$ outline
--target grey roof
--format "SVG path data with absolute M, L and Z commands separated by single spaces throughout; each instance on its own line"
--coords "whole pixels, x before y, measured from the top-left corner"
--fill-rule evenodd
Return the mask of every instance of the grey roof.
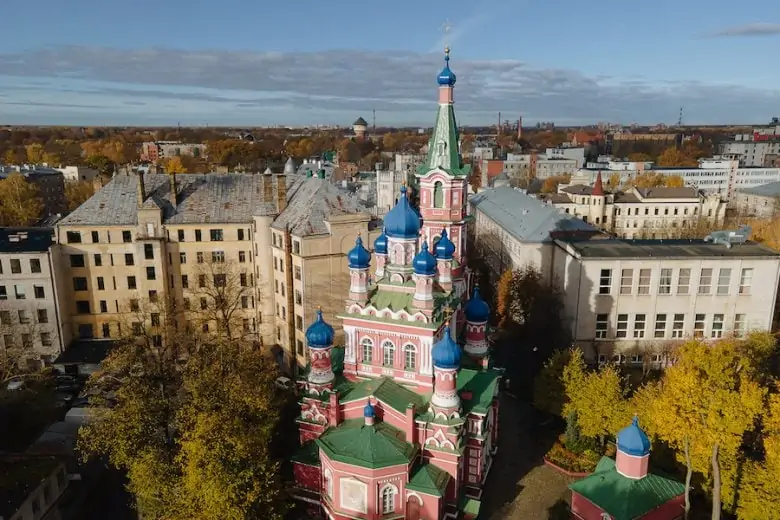
M 271 227 L 278 229 L 284 229 L 289 225 L 290 232 L 297 236 L 319 235 L 328 233 L 326 221 L 329 217 L 342 215 L 362 213 L 369 214 L 369 209 L 365 203 L 347 191 L 334 185 L 327 180 L 316 177 L 306 178 L 299 177 L 299 182 L 293 186 L 287 207 L 275 220 Z
M 274 198 L 270 201 L 265 200 L 265 183 L 274 181 L 270 176 L 251 174 L 184 174 L 176 176 L 179 193 L 179 201 L 177 209 L 171 204 L 170 179 L 169 175 L 153 174 L 143 175 L 147 198 L 144 203 L 143 208 L 162 208 L 164 224 L 239 223 L 250 222 L 254 216 L 272 215 L 276 213 L 275 194 L 275 182 L 273 190 Z M 137 225 L 137 175 L 125 176 L 116 176 L 105 186 L 81 206 L 59 222 L 61 226 L 78 225 Z
M 633 258 L 646 259 L 650 257 L 668 259 L 696 257 L 700 258 L 741 257 L 779 257 L 780 253 L 766 246 L 753 242 L 748 242 L 741 244 L 734 244 L 732 248 L 726 248 L 724 245 L 689 239 L 651 240 L 596 239 L 591 240 L 561 239 L 561 243 L 569 243 L 582 257 L 595 258 Z
M 597 229 L 581 220 L 564 213 L 559 210 L 517 190 L 507 187 L 500 187 L 483 191 L 469 198 L 469 202 L 479 211 L 498 224 L 507 232 L 523 242 L 545 242 L 551 240 L 551 234 L 559 231 L 572 232 L 589 232 L 598 233 Z
M 48 251 L 53 242 L 53 229 L 49 228 L 0 228 L 0 253 L 29 253 L 44 252 Z
M 737 190 L 738 192 L 748 194 L 769 197 L 780 197 L 780 182 L 773 182 L 770 183 L 748 188 L 740 189 Z
M 645 198 L 698 198 L 698 192 L 695 188 L 689 187 L 655 187 L 653 188 L 637 188 L 637 191 Z

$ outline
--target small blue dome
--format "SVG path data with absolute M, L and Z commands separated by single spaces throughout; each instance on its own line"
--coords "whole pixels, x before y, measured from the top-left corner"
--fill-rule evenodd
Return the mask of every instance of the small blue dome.
M 468 322 L 477 323 L 482 323 L 488 321 L 490 314 L 490 309 L 488 305 L 481 297 L 480 292 L 478 287 L 475 287 L 472 296 L 466 304 L 465 309 L 466 318 Z
M 440 86 L 454 86 L 456 82 L 456 76 L 449 67 L 449 48 L 445 52 L 445 66 L 441 72 L 438 76 L 437 81 Z
M 420 227 L 420 216 L 410 204 L 407 195 L 407 188 L 403 185 L 400 191 L 401 195 L 398 202 L 395 206 L 384 218 L 384 227 L 386 235 L 389 237 L 405 239 L 418 238 Z
M 638 424 L 638 418 L 635 416 L 631 424 L 620 431 L 617 435 L 617 446 L 618 450 L 626 454 L 640 457 L 648 455 L 650 450 L 650 442 L 648 437 Z
M 363 245 L 362 239 L 359 235 L 355 242 L 355 246 L 347 255 L 349 267 L 351 268 L 360 269 L 368 268 L 370 263 L 371 257 L 370 253 Z
M 432 361 L 434 367 L 446 369 L 454 369 L 460 367 L 461 350 L 459 345 L 452 339 L 449 324 L 444 330 L 442 339 L 438 341 L 433 345 L 432 354 Z
M 384 227 L 381 235 L 379 235 L 375 241 L 374 244 L 375 253 L 380 254 L 388 254 L 388 238 L 385 232 Z
M 373 405 L 371 404 L 370 399 L 369 399 L 366 405 L 363 410 L 364 416 L 364 417 L 368 418 L 372 418 L 375 417 L 375 409 Z
M 420 252 L 414 257 L 413 262 L 414 272 L 419 275 L 434 275 L 436 272 L 436 267 L 437 265 L 435 257 L 429 252 L 427 241 L 424 241 Z
M 306 329 L 306 338 L 309 348 L 326 348 L 332 346 L 335 334 L 333 327 L 324 321 L 321 309 L 317 310 L 317 319 Z
M 446 260 L 451 260 L 456 248 L 453 242 L 449 238 L 446 229 L 443 229 L 441 236 L 435 247 L 435 254 L 436 258 Z

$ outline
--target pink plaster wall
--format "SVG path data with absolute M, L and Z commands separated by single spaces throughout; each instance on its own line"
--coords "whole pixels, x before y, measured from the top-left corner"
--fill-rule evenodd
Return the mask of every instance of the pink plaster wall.
M 624 453 L 618 450 L 616 456 L 616 469 L 622 474 L 631 478 L 641 478 L 647 475 L 648 471 L 649 455 L 646 455 L 642 457 L 632 456 Z
M 603 510 L 576 492 L 572 492 L 572 503 L 571 501 L 572 520 L 602 520 L 602 516 Z M 676 520 L 682 516 L 684 511 L 684 496 L 681 495 L 639 518 L 643 520 Z

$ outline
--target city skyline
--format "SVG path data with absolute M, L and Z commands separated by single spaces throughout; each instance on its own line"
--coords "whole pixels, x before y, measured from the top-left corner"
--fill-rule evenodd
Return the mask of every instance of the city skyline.
M 675 123 L 682 106 L 687 124 L 768 123 L 780 101 L 780 91 L 772 88 L 780 74 L 767 66 L 780 37 L 780 20 L 756 19 L 755 12 L 769 11 L 771 0 L 757 0 L 749 12 L 725 11 L 726 0 L 709 1 L 705 9 L 664 0 L 648 5 L 631 5 L 613 0 L 602 2 L 598 9 L 581 3 L 518 1 L 506 6 L 490 0 L 475 4 L 459 0 L 422 5 L 405 0 L 388 5 L 359 5 L 345 1 L 291 7 L 283 4 L 249 5 L 230 0 L 220 3 L 171 1 L 161 5 L 144 0 L 121 6 L 86 0 L 74 6 L 43 0 L 34 12 L 18 0 L 11 0 L 5 7 L 7 18 L 15 21 L 0 36 L 0 122 L 10 124 L 143 125 L 233 126 L 348 124 L 376 109 L 378 126 L 430 125 L 430 105 L 435 102 L 435 74 L 442 65 L 443 44 L 452 45 L 452 68 L 459 78 L 456 100 L 461 125 L 493 124 L 500 110 L 503 119 L 578 125 L 601 121 L 648 124 Z M 442 26 L 447 19 L 453 26 L 446 40 Z

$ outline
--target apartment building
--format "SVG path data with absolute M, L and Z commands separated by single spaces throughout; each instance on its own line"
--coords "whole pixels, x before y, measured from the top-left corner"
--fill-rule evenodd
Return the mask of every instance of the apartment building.
M 22 169 L 18 173 L 22 175 L 27 182 L 34 186 L 38 191 L 38 196 L 42 204 L 42 209 L 41 214 L 46 217 L 64 213 L 67 209 L 67 201 L 65 195 L 65 185 L 63 173 L 61 171 L 46 167 L 35 167 L 32 169 Z M 0 179 L 4 179 L 17 172 L 8 170 L 4 172 L 0 172 Z
M 143 161 L 156 162 L 159 160 L 171 158 L 177 156 L 187 156 L 198 157 L 205 156 L 207 151 L 207 145 L 200 143 L 184 143 L 177 141 L 154 141 L 152 142 L 143 142 L 141 148 L 140 159 Z
M 54 230 L 45 228 L 0 228 L 0 331 L 3 347 L 20 353 L 20 361 L 35 367 L 50 363 L 67 345 L 70 339 L 68 332 L 59 327 L 60 294 L 57 288 L 55 268 L 56 248 L 54 241 Z
M 0 489 L 0 495 L 3 499 L 0 503 L 0 519 L 17 520 L 58 520 L 63 516 L 56 506 L 67 490 L 69 483 L 65 458 L 48 455 L 37 455 L 2 453 L 0 457 L 0 474 L 4 476 Z
M 603 362 L 610 359 L 633 364 L 662 364 L 670 350 L 687 338 L 718 339 L 730 335 L 741 336 L 751 330 L 768 330 L 772 328 L 777 287 L 780 280 L 780 253 L 755 243 L 738 244 L 731 248 L 698 240 L 657 240 L 583 239 L 562 238 L 557 240 L 552 260 L 554 278 L 565 294 L 565 313 L 575 344 L 582 348 L 589 360 Z
M 349 270 L 346 255 L 354 246 L 356 238 L 360 235 L 366 247 L 371 248 L 374 240 L 381 232 L 381 223 L 359 197 L 349 194 L 322 178 L 311 177 L 296 185 L 286 208 L 271 225 L 270 249 L 273 263 L 273 291 L 275 302 L 273 311 L 276 323 L 276 343 L 283 347 L 284 361 L 293 368 L 306 366 L 305 329 L 316 317 L 317 309 L 321 308 L 326 319 L 335 325 L 341 322 L 334 317 L 343 310 L 343 302 L 349 295 Z M 337 343 L 344 332 L 337 327 Z
M 707 227 L 721 226 L 725 218 L 726 204 L 717 193 L 706 195 L 691 187 L 672 188 L 668 187 L 648 188 L 631 188 L 627 190 L 611 192 L 604 189 L 601 175 L 597 174 L 594 185 L 571 184 L 559 186 L 557 193 L 537 195 L 541 200 L 622 238 L 666 238 L 685 237 L 689 231 Z
M 761 128 L 755 128 L 752 133 L 735 135 L 733 139 L 725 142 L 721 144 L 720 153 L 725 154 L 734 155 L 738 157 L 741 164 L 745 166 L 756 167 L 769 166 L 780 153 L 780 125 Z
M 769 218 L 773 217 L 777 212 L 780 199 L 780 182 L 775 182 L 764 185 L 735 191 L 734 206 L 738 214 L 742 216 Z

